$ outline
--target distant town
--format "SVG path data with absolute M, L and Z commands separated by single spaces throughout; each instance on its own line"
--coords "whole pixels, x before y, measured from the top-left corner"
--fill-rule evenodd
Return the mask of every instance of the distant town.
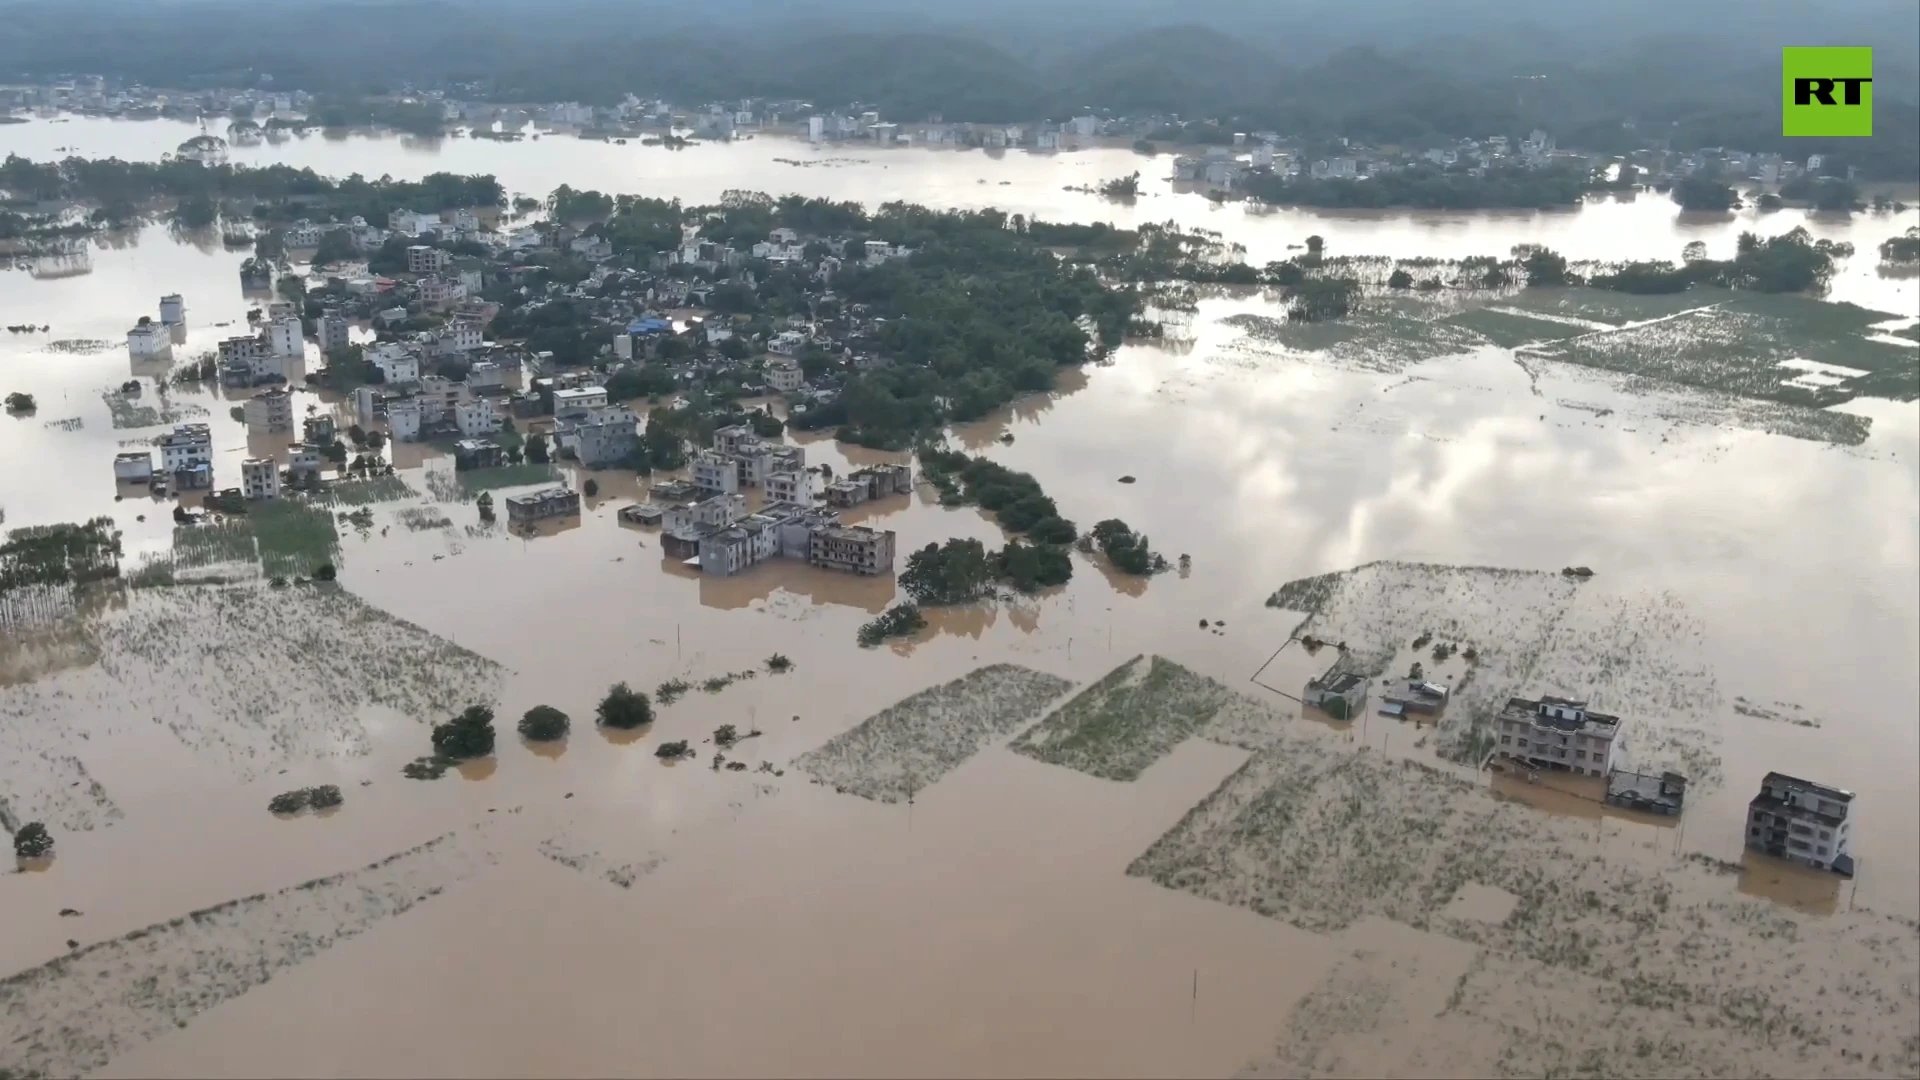
M 185 93 L 116 84 L 96 75 L 35 86 L 0 87 L 0 114 L 30 112 L 227 122 L 226 139 L 243 145 L 318 127 L 385 126 L 418 134 L 514 140 L 546 134 L 605 140 L 633 140 L 676 147 L 771 134 L 821 145 L 984 149 L 1052 153 L 1098 146 L 1130 146 L 1146 157 L 1174 154 L 1164 176 L 1218 198 L 1237 195 L 1278 204 L 1457 208 L 1570 206 L 1589 193 L 1650 188 L 1661 192 L 1688 180 L 1711 180 L 1776 206 L 1797 200 L 1831 210 L 1867 209 L 1868 204 L 1851 185 L 1863 180 L 1860 167 L 1817 152 L 1798 159 L 1740 147 L 1671 148 L 1671 139 L 1649 134 L 1631 152 L 1615 153 L 1561 145 L 1554 134 L 1542 129 L 1405 145 L 1371 144 L 1346 138 L 1312 139 L 1272 130 L 1237 131 L 1217 121 L 1158 114 L 1127 116 L 1092 111 L 1065 119 L 1003 124 L 929 118 L 908 121 L 887 116 L 877 107 L 823 109 L 801 100 L 742 99 L 691 106 L 629 95 L 617 105 L 595 106 L 577 103 L 511 104 L 459 100 L 436 91 L 355 102 L 351 107 L 301 91 L 233 89 Z M 218 161 L 224 146 L 209 142 L 183 154 Z M 1725 209 L 1713 195 L 1688 209 Z M 1884 195 L 1871 205 L 1891 208 Z

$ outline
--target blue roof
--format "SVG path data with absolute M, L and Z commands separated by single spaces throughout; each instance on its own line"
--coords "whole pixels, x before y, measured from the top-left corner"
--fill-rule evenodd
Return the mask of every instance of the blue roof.
M 627 332 L 631 334 L 648 334 L 670 332 L 672 328 L 670 323 L 665 320 L 657 318 L 644 318 L 635 320 L 627 327 Z

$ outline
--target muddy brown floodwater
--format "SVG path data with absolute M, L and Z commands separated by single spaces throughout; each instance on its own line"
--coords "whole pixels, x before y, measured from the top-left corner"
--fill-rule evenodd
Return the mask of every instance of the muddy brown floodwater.
M 901 597 L 892 579 L 857 580 L 775 562 L 717 581 L 662 559 L 656 532 L 619 525 L 634 480 L 606 472 L 579 525 L 524 538 L 483 528 L 431 448 L 402 448 L 403 497 L 372 503 L 372 529 L 340 524 L 338 592 L 236 584 L 137 590 L 8 634 L 0 651 L 0 800 L 55 830 L 55 858 L 1 881 L 0 1068 L 32 1075 L 1706 1075 L 1905 1075 L 1920 1064 L 1920 408 L 1866 399 L 1844 407 L 1873 421 L 1859 446 L 1791 437 L 1726 403 L 1484 346 L 1383 371 L 1269 350 L 1227 318 L 1272 314 L 1262 297 L 1203 296 L 1175 348 L 1136 346 L 954 435 L 957 443 L 1034 474 L 1081 525 L 1119 516 L 1189 567 L 1141 581 L 1079 556 L 1071 584 L 1035 598 L 938 613 L 917 637 L 860 650 L 856 628 Z M 1857 244 L 1833 294 L 1898 316 L 1918 313 L 1914 281 L 1876 276 L 1870 250 L 1916 216 L 1822 220 L 1791 211 L 1696 221 L 1654 196 L 1551 215 L 1256 213 L 1159 190 L 1128 208 L 1061 190 L 1141 168 L 1134 155 L 823 151 L 769 138 L 675 153 L 556 137 L 521 143 L 313 137 L 235 150 L 235 159 L 358 173 L 496 172 L 510 190 L 541 194 L 560 183 L 706 202 L 728 188 L 999 208 L 1060 220 L 1179 221 L 1222 230 L 1260 262 L 1318 232 L 1333 252 L 1462 256 L 1545 242 L 1573 258 L 1676 257 L 1683 243 L 1796 226 Z M 135 376 L 120 341 L 163 292 L 186 295 L 190 357 L 245 319 L 233 253 L 153 228 L 90 251 L 90 273 L 58 278 L 0 272 L 0 322 L 51 323 L 50 334 L 0 338 L 0 390 L 35 393 L 37 415 L 0 418 L 0 500 L 7 528 L 113 515 L 132 567 L 171 550 L 170 506 L 111 484 L 111 453 L 155 427 L 117 427 L 101 392 Z M 1690 768 L 1697 782 L 1679 824 L 1606 808 L 1582 785 L 1533 785 L 1471 768 L 1469 705 L 1506 687 L 1581 695 L 1626 718 L 1631 764 Z M 1800 872 L 1741 850 L 1745 803 L 1771 768 L 1857 791 L 1856 880 Z M 1289 699 L 1333 654 L 1281 646 L 1302 625 L 1398 672 L 1419 658 L 1462 687 L 1462 709 L 1423 727 L 1369 715 L 1338 723 Z M 0 129 L 4 152 L 155 158 L 197 130 L 176 123 L 34 122 Z M 497 708 L 496 754 L 429 782 L 402 779 L 434 722 L 477 700 Z M 1001 542 L 991 518 L 920 491 L 863 509 L 907 550 L 957 535 Z M 1027 738 L 1004 716 L 912 696 L 999 663 L 1028 671 L 999 692 L 1025 715 L 1074 698 Z M 632 734 L 596 730 L 593 706 L 615 680 L 650 692 L 671 678 L 693 687 Z M 223 392 L 172 392 L 170 408 L 210 422 L 222 475 L 255 452 Z M 1265 606 L 1285 582 L 1347 570 L 1314 614 Z M 280 819 L 265 810 L 274 794 L 337 783 L 344 806 Z M 566 741 L 529 747 L 512 725 L 536 703 L 570 714 Z M 1486 655 L 1439 665 L 1408 643 L 1428 630 Z M 844 468 L 889 457 L 813 439 L 808 460 Z M 712 768 L 716 726 L 759 732 L 724 751 L 743 771 Z M 683 738 L 698 756 L 668 764 L 653 749 Z M 299 412 L 341 407 L 300 389 Z M 798 169 L 775 158 L 862 158 Z

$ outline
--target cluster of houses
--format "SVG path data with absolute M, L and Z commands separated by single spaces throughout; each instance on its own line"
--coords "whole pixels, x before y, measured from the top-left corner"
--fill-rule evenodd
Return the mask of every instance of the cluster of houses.
M 625 523 L 662 527 L 661 547 L 667 556 L 681 559 L 709 575 L 728 576 L 775 557 L 793 558 L 824 568 L 864 575 L 884 575 L 894 571 L 895 533 L 840 524 L 838 510 L 912 490 L 912 470 L 906 465 L 882 465 L 856 470 L 816 495 L 801 447 L 767 444 L 742 425 L 717 429 L 712 446 L 694 457 L 688 480 L 661 482 L 651 488 L 652 501 L 622 509 L 620 516 Z M 745 490 L 759 487 L 763 495 L 759 509 L 749 513 Z
M 1495 716 L 1495 744 L 1489 760 L 1531 776 L 1548 771 L 1605 780 L 1604 800 L 1611 804 L 1653 815 L 1678 816 L 1682 810 L 1689 782 L 1677 772 L 1641 773 L 1616 767 L 1623 744 L 1621 717 L 1591 709 L 1586 701 L 1548 695 L 1537 698 L 1511 697 Z M 1749 804 L 1744 837 L 1745 847 L 1796 863 L 1850 877 L 1855 871 L 1850 851 L 1853 793 L 1777 772 L 1769 772 Z M 1339 664 L 1306 682 L 1301 701 L 1343 720 L 1356 716 L 1367 706 L 1370 679 Z M 1448 687 L 1412 680 L 1388 680 L 1381 713 L 1388 716 L 1437 715 L 1448 703 Z
M 1291 145 L 1276 132 L 1234 133 L 1232 144 L 1211 146 L 1199 154 L 1176 156 L 1172 169 L 1173 181 L 1231 191 L 1256 174 L 1323 180 L 1354 180 L 1417 168 L 1458 169 L 1474 176 L 1495 168 L 1541 168 L 1564 165 L 1582 168 L 1606 168 L 1617 160 L 1614 156 L 1558 147 L 1553 135 L 1537 129 L 1517 142 L 1502 134 L 1421 149 L 1368 147 L 1342 139 L 1336 141 L 1342 152 L 1326 155 L 1322 148 Z M 1634 152 L 1623 159 L 1644 182 L 1658 184 L 1696 175 L 1712 176 L 1730 183 L 1782 184 L 1804 175 L 1823 176 L 1826 165 L 1822 154 L 1810 155 L 1803 165 L 1775 153 L 1757 153 L 1718 147 L 1682 153 L 1650 148 Z

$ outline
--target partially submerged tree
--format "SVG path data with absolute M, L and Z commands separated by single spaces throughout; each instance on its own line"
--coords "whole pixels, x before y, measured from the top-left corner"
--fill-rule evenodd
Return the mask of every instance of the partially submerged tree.
M 433 728 L 431 739 L 435 752 L 444 757 L 456 760 L 483 757 L 493 753 L 495 737 L 493 726 L 494 712 L 488 707 L 476 705 L 469 707 L 458 716 Z
M 622 681 L 612 686 L 597 708 L 597 717 L 601 725 L 623 730 L 629 730 L 651 723 L 653 718 L 650 703 L 645 693 L 633 690 Z
M 44 824 L 36 821 L 24 824 L 13 834 L 13 844 L 16 856 L 23 859 L 39 858 L 52 852 L 54 845 L 53 839 Z
M 518 732 L 529 741 L 544 742 L 557 740 L 566 736 L 570 727 L 570 719 L 564 712 L 547 705 L 537 705 L 526 712 L 519 723 Z

